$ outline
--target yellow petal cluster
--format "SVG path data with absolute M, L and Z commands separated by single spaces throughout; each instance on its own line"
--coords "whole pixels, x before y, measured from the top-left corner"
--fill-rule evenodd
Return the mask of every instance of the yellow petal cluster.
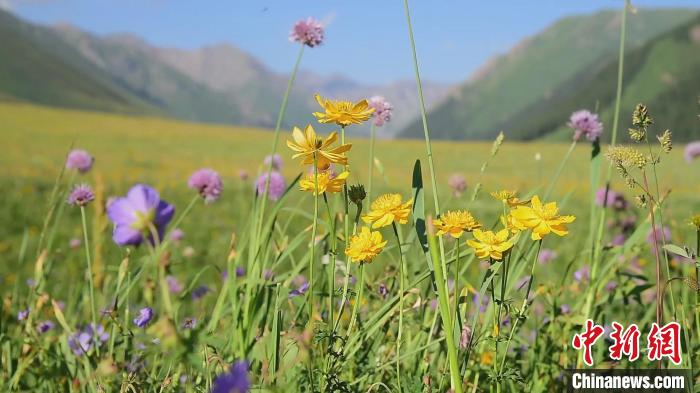
M 459 210 L 457 211 L 449 211 L 442 215 L 437 219 L 433 219 L 433 225 L 437 230 L 437 236 L 448 234 L 455 238 L 460 238 L 464 232 L 470 232 L 481 227 L 481 224 L 479 224 L 469 211 Z
M 290 149 L 296 152 L 293 156 L 294 159 L 298 158 L 302 158 L 301 165 L 312 165 L 314 162 L 314 156 L 316 156 L 316 161 L 317 167 L 321 170 L 325 170 L 329 168 L 331 163 L 335 163 L 345 165 L 347 164 L 347 158 L 344 153 L 351 149 L 352 144 L 346 144 L 335 147 L 331 147 L 337 141 L 337 133 L 333 132 L 327 137 L 323 139 L 318 136 L 311 125 L 308 125 L 303 132 L 296 126 L 293 130 L 293 141 L 288 140 L 287 145 Z
M 538 196 L 534 196 L 531 201 L 531 206 L 517 206 L 511 213 L 514 225 L 520 229 L 532 229 L 531 239 L 536 240 L 540 240 L 550 233 L 553 233 L 559 236 L 564 236 L 569 233 L 566 225 L 574 221 L 577 217 L 570 215 L 559 215 L 556 202 L 552 202 L 543 204 L 540 200 Z
M 380 196 L 371 204 L 369 213 L 362 217 L 363 221 L 368 224 L 374 229 L 390 225 L 395 222 L 399 224 L 406 224 L 411 211 L 413 200 L 411 199 L 404 203 L 400 194 L 385 194 Z
M 369 227 L 362 227 L 359 233 L 350 237 L 350 242 L 344 253 L 355 262 L 371 262 L 376 256 L 380 254 L 387 243 L 383 238 L 380 232 L 376 231 L 371 231 Z
M 300 189 L 303 191 L 311 192 L 315 195 L 319 195 L 325 193 L 337 193 L 342 191 L 345 182 L 349 175 L 349 172 L 345 171 L 336 176 L 335 177 L 331 171 L 327 170 L 328 171 L 322 171 L 318 173 L 317 179 L 315 179 L 315 174 L 313 173 L 308 174 L 305 178 L 299 181 Z M 318 188 L 316 188 L 316 181 L 318 184 Z
M 473 231 L 474 239 L 467 240 L 467 245 L 474 249 L 477 258 L 483 259 L 490 258 L 496 260 L 501 260 L 504 253 L 513 247 L 512 239 L 509 239 L 509 232 L 506 228 L 495 233 L 492 231 L 484 231 L 477 229 Z
M 494 198 L 511 207 L 526 204 L 530 201 L 521 201 L 516 195 L 516 191 L 504 190 L 500 190 L 502 191 L 493 192 L 492 191 L 490 195 Z
M 322 99 L 317 93 L 315 96 L 317 102 L 325 112 L 314 112 L 313 114 L 320 123 L 334 123 L 341 127 L 346 127 L 353 124 L 361 124 L 370 118 L 375 109 L 371 107 L 366 99 L 361 100 L 355 103 L 349 101 Z

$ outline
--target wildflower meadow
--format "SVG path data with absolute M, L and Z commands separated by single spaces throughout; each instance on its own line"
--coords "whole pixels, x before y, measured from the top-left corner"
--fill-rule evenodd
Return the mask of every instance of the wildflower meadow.
M 379 136 L 399 108 L 380 95 L 358 100 L 315 94 L 311 123 L 283 127 L 295 80 L 308 52 L 324 50 L 324 25 L 313 17 L 298 20 L 288 38 L 299 49 L 271 132 L 251 129 L 233 132 L 216 127 L 72 111 L 64 124 L 51 109 L 0 101 L 0 117 L 15 115 L 2 162 L 3 206 L 0 245 L 2 301 L 0 312 L 0 382 L 2 391 L 61 392 L 504 392 L 566 392 L 572 370 L 677 370 L 687 379 L 682 391 L 695 392 L 700 381 L 700 141 L 682 145 L 673 143 L 674 124 L 656 123 L 653 108 L 640 101 L 631 113 L 622 112 L 619 82 L 613 122 L 603 122 L 593 103 L 559 120 L 570 130 L 570 143 L 510 141 L 506 132 L 489 142 L 434 142 L 423 96 L 420 64 L 438 60 L 421 57 L 415 44 L 409 2 L 404 0 L 406 40 L 412 56 L 424 141 L 383 140 Z M 627 3 L 621 10 L 619 81 L 623 78 Z M 371 128 L 368 136 L 360 137 L 354 131 L 363 124 Z M 145 124 L 159 132 L 141 131 Z

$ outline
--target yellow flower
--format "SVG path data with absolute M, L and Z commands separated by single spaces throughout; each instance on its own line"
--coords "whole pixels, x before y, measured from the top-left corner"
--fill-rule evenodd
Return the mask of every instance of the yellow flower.
M 302 164 L 314 164 L 314 157 L 316 155 L 317 167 L 322 170 L 328 169 L 331 163 L 335 163 L 347 165 L 347 157 L 343 154 L 351 148 L 352 144 L 347 144 L 332 148 L 331 146 L 337 139 L 337 133 L 333 132 L 325 139 L 319 138 L 311 125 L 308 125 L 303 132 L 296 126 L 293 130 L 293 141 L 287 140 L 287 146 L 297 153 L 293 155 L 293 158 L 303 157 Z
M 317 93 L 315 96 L 316 100 L 325 112 L 314 112 L 313 115 L 317 118 L 320 123 L 334 123 L 341 127 L 345 127 L 354 124 L 360 124 L 368 120 L 374 111 L 374 108 L 370 107 L 368 101 L 364 99 L 354 103 L 347 101 L 340 101 L 336 100 L 322 99 Z
M 534 240 L 540 240 L 545 236 L 551 232 L 559 236 L 564 236 L 569 233 L 565 225 L 573 222 L 576 217 L 571 215 L 560 216 L 555 202 L 542 204 L 538 196 L 534 196 L 531 201 L 531 206 L 517 206 L 511 213 L 515 225 L 522 229 L 533 229 L 531 237 Z
M 508 240 L 509 232 L 506 228 L 496 233 L 489 231 L 482 231 L 477 229 L 472 232 L 475 239 L 467 240 L 467 244 L 474 249 L 477 257 L 481 259 L 491 258 L 497 260 L 501 260 L 504 253 L 513 247 L 513 242 L 509 239 Z
M 325 192 L 330 193 L 336 193 L 341 191 L 344 183 L 349 175 L 349 172 L 345 171 L 334 177 L 330 171 L 322 171 L 318 173 L 317 181 L 318 183 L 318 192 L 316 192 L 315 176 L 313 172 L 307 175 L 305 179 L 300 180 L 299 184 L 302 191 L 308 191 L 314 193 L 314 195 L 319 195 Z
M 380 232 L 372 232 L 369 227 L 362 227 L 360 233 L 352 236 L 348 247 L 346 248 L 345 253 L 348 257 L 357 262 L 369 262 L 381 252 L 387 243 L 383 238 Z
M 696 214 L 691 217 L 691 225 L 692 225 L 697 229 L 695 230 L 700 231 L 700 213 L 698 214 Z
M 371 204 L 369 213 L 361 218 L 365 223 L 370 224 L 374 229 L 390 225 L 395 222 L 401 224 L 407 224 L 410 213 L 413 200 L 411 199 L 404 203 L 402 203 L 400 194 L 385 194 L 380 196 Z
M 493 192 L 492 191 L 490 195 L 494 198 L 511 207 L 526 204 L 530 201 L 521 201 L 516 195 L 516 191 L 502 190 L 501 191 Z
M 481 227 L 481 225 L 474 218 L 471 213 L 461 210 L 456 211 L 449 211 L 442 215 L 437 219 L 433 219 L 433 225 L 438 229 L 437 234 L 438 235 L 450 234 L 453 238 L 460 238 L 465 231 L 470 232 Z
M 515 234 L 519 232 L 525 228 L 515 220 L 514 219 L 512 213 L 509 213 L 505 215 L 501 215 L 500 220 L 504 227 L 512 233 Z

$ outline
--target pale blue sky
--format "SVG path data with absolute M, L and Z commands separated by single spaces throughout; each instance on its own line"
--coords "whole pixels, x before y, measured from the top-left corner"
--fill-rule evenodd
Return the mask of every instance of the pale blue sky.
M 69 22 L 89 31 L 100 33 L 130 32 L 143 37 L 152 44 L 184 48 L 191 48 L 228 41 L 252 54 L 276 72 L 289 72 L 298 48 L 287 41 L 288 31 L 297 19 L 313 16 L 327 24 L 327 39 L 323 46 L 306 51 L 302 68 L 324 74 L 340 73 L 366 83 L 385 83 L 393 80 L 411 78 L 412 72 L 402 0 L 258 0 L 254 1 L 208 0 L 0 0 L 0 4 L 29 20 L 45 23 Z M 445 82 L 456 82 L 466 78 L 490 57 L 503 52 L 523 38 L 536 33 L 563 16 L 621 7 L 622 0 L 515 0 L 501 1 L 469 0 L 411 0 L 410 4 L 423 76 L 427 79 Z M 681 6 L 686 7 L 700 7 L 700 0 L 637 0 L 632 3 L 640 7 Z

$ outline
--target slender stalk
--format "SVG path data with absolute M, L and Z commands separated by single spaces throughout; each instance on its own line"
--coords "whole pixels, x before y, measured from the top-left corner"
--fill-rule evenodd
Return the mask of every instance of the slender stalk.
M 399 321 L 396 348 L 396 368 L 398 389 L 399 393 L 402 391 L 401 377 L 400 354 L 401 345 L 403 330 L 403 316 L 405 289 L 405 266 L 403 255 L 401 238 L 400 238 L 397 226 L 393 221 L 392 226 L 397 242 L 400 259 L 400 270 L 399 274 L 400 278 L 400 289 L 399 312 Z
M 419 69 L 416 49 L 409 7 L 408 0 L 404 0 L 404 7 L 407 23 L 409 36 L 409 40 L 412 52 L 414 71 L 418 93 L 420 106 L 421 117 L 423 128 L 427 157 L 431 180 L 431 185 L 433 193 L 433 198 L 435 214 L 439 215 L 441 210 L 439 200 L 436 173 L 434 163 L 426 110 Z M 444 243 L 441 237 L 438 240 L 440 255 L 440 262 L 442 266 L 443 275 L 447 272 Z M 445 281 L 443 276 L 443 282 Z
M 365 263 L 360 261 L 359 272 L 358 289 L 358 293 L 354 303 L 351 315 L 350 322 L 348 329 L 348 335 L 349 335 L 357 321 L 357 317 L 359 310 L 360 304 L 362 300 L 364 283 L 364 277 Z
M 367 199 L 371 201 L 372 190 L 373 180 L 374 156 L 375 140 L 375 135 L 376 127 L 373 121 L 372 121 L 370 129 L 370 148 L 369 152 L 368 175 L 368 182 L 367 195 Z
M 327 211 L 328 217 L 330 224 L 331 257 L 328 288 L 329 287 L 329 313 L 328 320 L 330 324 L 334 321 L 334 304 L 335 282 L 336 259 L 337 247 L 335 221 L 335 217 L 332 213 L 326 192 L 323 196 Z
M 89 240 L 88 234 L 87 227 L 86 215 L 84 206 L 80 206 L 85 252 L 86 257 L 88 278 L 89 294 L 91 316 L 91 320 L 94 328 L 96 328 L 97 324 L 97 320 L 96 316 L 97 314 L 94 296 L 94 285 L 93 278 L 92 263 Z M 99 351 L 97 344 L 95 347 L 99 354 Z
M 514 335 L 520 320 L 524 317 L 529 297 L 534 280 L 535 276 L 535 269 L 540 252 L 542 243 L 542 240 L 539 240 L 537 246 L 537 250 L 532 262 L 530 278 L 527 286 L 526 294 L 517 317 L 513 322 L 511 330 L 508 339 L 506 343 L 505 349 L 499 369 L 503 370 L 512 339 Z
M 438 292 L 439 309 L 443 326 L 448 327 L 452 325 L 449 302 L 449 298 L 446 289 L 445 274 L 440 263 L 434 263 L 434 274 L 435 286 Z M 455 393 L 462 393 L 462 379 L 459 370 L 459 364 L 457 358 L 457 354 L 454 336 L 453 334 L 445 334 L 445 336 L 451 380 L 451 386 Z M 436 261 L 439 258 L 437 246 L 437 242 L 434 235 L 428 234 L 429 247 L 431 254 L 431 258 Z
M 274 133 L 273 138 L 273 142 L 271 152 L 271 157 L 275 154 L 277 150 L 280 130 L 285 114 L 290 93 L 298 71 L 304 51 L 305 45 L 301 44 L 292 72 L 288 81 L 287 85 L 279 111 Z M 258 241 L 261 235 L 263 218 L 266 206 L 267 198 L 269 191 L 269 182 L 273 164 L 273 160 L 271 158 L 267 169 L 267 176 L 265 182 L 263 194 L 261 198 L 261 204 L 257 219 L 257 227 L 255 233 L 255 240 Z
M 345 275 L 342 294 L 341 297 L 341 305 L 337 314 L 335 322 L 333 326 L 333 331 L 334 335 L 337 332 L 341 318 L 346 306 L 348 297 L 351 263 L 349 257 L 348 259 L 346 255 L 346 266 Z M 358 225 L 362 210 L 362 206 L 361 204 L 357 206 L 357 210 L 354 222 L 353 235 L 356 231 L 357 225 Z M 349 335 L 349 329 L 347 333 L 346 331 L 346 336 Z
M 544 195 L 544 200 L 548 200 L 557 182 L 561 175 L 561 174 L 577 144 L 577 140 L 573 140 L 570 146 L 561 162 L 548 186 L 547 190 Z
M 460 239 L 455 239 L 455 251 L 456 257 L 454 269 L 454 309 L 452 331 L 453 333 L 458 326 L 461 328 L 460 320 L 459 305 L 460 294 L 461 295 L 459 282 L 460 270 Z
M 629 0 L 625 0 L 622 11 L 620 33 L 620 41 L 618 57 L 618 69 L 615 104 L 613 118 L 613 124 L 611 140 L 611 147 L 616 145 L 619 122 L 622 93 L 624 70 L 624 55 L 626 35 L 626 27 L 627 11 L 630 3 Z M 600 259 L 605 219 L 606 221 L 606 209 L 600 209 L 600 215 L 597 221 L 598 228 L 593 250 L 591 271 L 589 284 L 584 305 L 584 319 L 589 318 L 592 311 L 593 303 L 597 287 L 596 283 L 598 267 L 600 263 Z M 613 166 L 612 161 L 608 166 L 605 183 L 607 189 L 609 189 Z M 577 368 L 581 368 L 583 361 L 583 354 L 581 353 L 577 361 Z
M 656 228 L 654 206 L 654 202 L 649 202 L 649 211 L 651 223 L 651 228 L 653 243 L 652 248 L 654 255 L 656 264 L 655 267 L 657 287 L 656 294 L 656 323 L 660 326 L 663 318 L 662 299 L 663 294 L 662 289 L 661 260 L 660 259 L 658 245 L 658 234 Z M 645 190 L 649 190 L 647 177 L 646 175 L 646 171 L 642 171 Z
M 318 197 L 317 193 L 318 189 L 318 176 L 317 157 L 314 152 L 314 163 L 313 161 L 314 169 L 314 182 L 315 192 L 312 194 L 314 199 L 314 210 L 312 228 L 310 251 L 310 255 L 308 267 L 309 271 L 309 288 L 307 292 L 307 298 L 309 319 L 308 321 L 310 326 L 313 324 L 313 303 L 314 281 L 314 265 L 316 244 L 318 213 Z

